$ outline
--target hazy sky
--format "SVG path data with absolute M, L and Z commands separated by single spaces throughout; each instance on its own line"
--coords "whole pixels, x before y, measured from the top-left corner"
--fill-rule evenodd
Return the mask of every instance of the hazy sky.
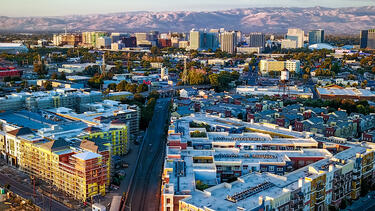
M 347 7 L 370 6 L 375 6 L 375 0 L 1 0 L 0 16 L 54 16 L 78 14 L 106 13 L 132 11 L 178 11 L 182 10 L 201 11 L 218 10 L 236 8 L 261 7 L 309 7 L 313 6 L 334 7 Z

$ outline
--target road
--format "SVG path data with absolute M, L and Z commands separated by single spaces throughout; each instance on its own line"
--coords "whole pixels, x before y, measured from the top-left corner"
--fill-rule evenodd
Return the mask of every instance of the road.
M 358 200 L 354 201 L 352 205 L 347 207 L 343 210 L 346 211 L 360 210 L 363 211 L 371 211 L 375 210 L 375 202 L 374 198 L 375 194 L 375 191 L 368 193 L 366 196 L 362 197 L 361 196 Z
M 33 196 L 33 190 L 31 184 L 28 186 L 24 185 L 19 182 L 14 180 L 8 176 L 0 173 L 0 184 L 5 185 L 5 184 L 9 184 L 10 186 L 10 190 L 26 199 L 30 199 L 38 206 L 42 208 L 42 210 L 64 211 L 71 210 L 71 209 L 60 203 L 52 199 L 51 200 L 46 196 L 37 192 L 36 193 L 35 200 L 36 201 L 32 200 Z
M 249 66 L 249 70 L 247 78 L 247 85 L 255 86 L 257 85 L 258 77 L 258 67 L 259 66 L 255 65 L 254 64 L 255 68 L 253 71 L 253 66 Z
M 128 190 L 126 200 L 126 204 L 123 210 L 132 210 L 136 211 L 140 210 L 145 211 L 149 210 L 154 211 L 159 209 L 160 191 L 162 166 L 164 158 L 165 140 L 163 139 L 164 135 L 166 122 L 168 117 L 168 109 L 170 98 L 164 98 L 157 101 L 153 118 L 149 125 L 143 142 L 140 149 L 140 152 L 135 172 Z

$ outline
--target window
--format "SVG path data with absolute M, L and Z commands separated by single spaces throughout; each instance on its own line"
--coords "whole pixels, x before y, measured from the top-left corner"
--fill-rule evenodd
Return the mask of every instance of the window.
M 282 167 L 278 167 L 277 170 L 278 172 L 282 172 L 284 169 Z
M 167 198 L 167 204 L 170 204 L 170 198 Z
M 268 167 L 269 171 L 274 171 L 274 166 L 270 166 Z

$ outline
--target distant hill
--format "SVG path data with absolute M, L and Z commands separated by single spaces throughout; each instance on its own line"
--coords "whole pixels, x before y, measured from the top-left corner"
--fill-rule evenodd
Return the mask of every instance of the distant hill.
M 131 32 L 157 30 L 164 32 L 173 31 L 186 32 L 194 28 L 220 28 L 240 30 L 244 32 L 260 31 L 265 32 L 285 33 L 288 27 L 297 27 L 306 30 L 322 28 L 331 34 L 358 34 L 360 29 L 375 28 L 375 7 L 338 8 L 334 8 L 312 7 L 314 8 L 253 8 L 203 12 L 180 11 L 164 12 L 130 12 L 106 14 L 84 15 L 49 17 L 10 17 L 0 16 L 0 30 L 3 31 L 60 31 L 62 32 L 67 25 L 69 31 L 99 30 L 112 31 Z

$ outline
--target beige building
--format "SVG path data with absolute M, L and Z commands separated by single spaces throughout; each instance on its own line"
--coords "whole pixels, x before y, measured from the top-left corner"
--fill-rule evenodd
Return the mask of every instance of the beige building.
M 300 73 L 301 68 L 300 67 L 300 62 L 301 61 L 297 60 L 279 61 L 271 59 L 266 59 L 268 60 L 261 60 L 260 63 L 260 71 L 262 75 L 268 75 L 270 71 L 271 72 L 279 72 L 284 70 L 285 69 L 289 70 L 291 72 Z
M 225 52 L 232 54 L 236 53 L 237 36 L 236 32 L 232 32 L 234 31 L 230 32 L 225 32 L 220 35 L 220 39 L 221 49 L 224 53 Z

